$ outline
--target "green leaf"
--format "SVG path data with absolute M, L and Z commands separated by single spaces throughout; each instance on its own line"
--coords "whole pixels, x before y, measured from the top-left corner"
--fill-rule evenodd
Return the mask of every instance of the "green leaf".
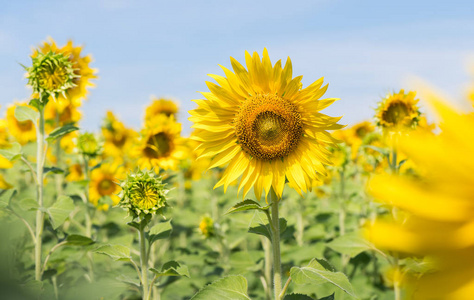
M 250 299 L 247 295 L 247 281 L 244 276 L 238 275 L 233 275 L 222 278 L 215 281 L 205 287 L 192 297 L 191 300 L 246 300 Z
M 311 284 L 315 285 L 324 283 L 328 282 L 334 285 L 353 297 L 357 298 L 354 291 L 352 286 L 347 278 L 344 274 L 340 272 L 336 272 L 331 268 L 328 265 L 324 260 L 320 261 L 316 259 L 312 259 L 308 266 L 304 267 L 295 267 L 291 268 L 290 273 L 291 278 L 295 284 Z
M 21 200 L 20 199 L 19 204 L 20 208 L 25 211 L 33 211 L 37 210 L 39 206 L 36 200 L 35 200 L 31 198 L 26 198 Z
M 261 224 L 257 226 L 253 227 L 250 227 L 248 230 L 249 233 L 252 233 L 265 236 L 266 237 L 270 240 L 271 240 L 271 234 L 270 227 L 269 223 L 264 224 L 266 225 Z M 280 233 L 280 237 L 283 234 L 287 227 L 287 223 L 286 219 L 280 217 L 279 221 Z
M 169 238 L 170 235 L 172 231 L 172 227 L 170 223 L 171 219 L 167 221 L 158 223 L 151 228 L 149 232 L 148 239 L 150 245 L 157 241 L 157 240 Z
M 94 241 L 90 238 L 85 236 L 73 234 L 72 235 L 68 235 L 66 238 L 66 245 L 77 246 L 84 246 L 89 245 L 94 243 Z
M 330 295 L 319 299 L 320 300 L 334 300 L 335 298 L 335 293 L 334 293 Z
M 46 210 L 52 222 L 54 229 L 56 229 L 63 224 L 66 219 L 67 219 L 69 215 L 74 209 L 75 208 L 73 200 L 68 196 L 62 196 L 59 197 L 57 201 L 50 207 Z
M 263 207 L 257 202 L 249 199 L 247 199 L 243 201 L 238 203 L 229 209 L 225 214 L 229 214 L 243 211 L 252 210 L 259 210 L 264 211 L 269 209 L 270 205 L 267 205 Z
M 140 282 L 140 281 L 135 278 L 133 278 L 124 274 L 120 274 L 116 279 L 122 282 L 130 284 L 135 286 L 139 288 L 141 287 Z
M 59 168 L 55 167 L 44 167 L 43 169 L 43 173 L 46 174 L 49 172 L 50 172 L 54 174 L 63 174 L 65 171 Z
M 162 267 L 160 271 L 154 268 L 150 268 L 149 270 L 156 274 L 157 277 L 166 276 L 185 276 L 189 278 L 190 278 L 189 272 L 187 266 L 181 264 L 175 261 L 170 261 L 165 263 Z
M 21 146 L 19 143 L 15 142 L 16 143 L 12 143 L 10 148 L 6 149 L 0 149 L 0 155 L 4 156 L 7 159 L 11 161 L 17 158 L 21 155 Z
M 295 294 L 290 294 L 285 296 L 284 299 L 285 300 L 315 300 L 307 295 L 294 293 Z
M 14 197 L 17 192 L 17 191 L 13 189 L 8 189 L 10 190 L 4 190 L 0 192 L 0 208 L 4 208 L 9 206 L 12 198 Z
M 130 261 L 131 259 L 130 253 L 130 249 L 127 247 L 120 245 L 115 245 L 107 244 L 101 246 L 94 250 L 94 252 L 107 255 L 116 261 Z
M 39 117 L 39 112 L 27 106 L 17 106 L 16 105 L 14 114 L 16 119 L 20 122 L 24 122 L 29 120 L 33 122 L 36 127 L 37 121 Z
M 62 137 L 67 134 L 77 130 L 79 130 L 80 129 L 72 124 L 67 124 L 52 131 L 46 139 L 49 142 L 51 142 L 57 139 Z
M 354 257 L 360 253 L 367 250 L 373 249 L 373 246 L 367 241 L 356 233 L 350 233 L 343 236 L 338 237 L 333 240 L 327 244 L 328 247 L 340 253 L 350 255 L 348 256 Z

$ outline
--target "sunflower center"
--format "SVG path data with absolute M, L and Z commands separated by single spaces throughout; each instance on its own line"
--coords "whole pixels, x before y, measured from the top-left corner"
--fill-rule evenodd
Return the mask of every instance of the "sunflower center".
M 409 116 L 409 108 L 404 103 L 400 102 L 393 102 L 387 109 L 383 114 L 383 118 L 385 122 L 393 124 L 397 124 L 402 123 L 405 119 L 405 118 Z
M 56 66 L 46 66 L 43 71 L 39 73 L 39 83 L 41 87 L 47 90 L 52 91 L 60 88 L 65 85 L 68 79 L 68 76 L 64 67 Z
M 112 180 L 108 179 L 104 179 L 100 181 L 98 187 L 98 191 L 101 196 L 104 196 L 112 194 L 115 190 L 116 186 L 114 182 Z
M 294 104 L 276 95 L 268 94 L 258 95 L 249 99 L 244 103 L 235 120 L 236 124 L 236 134 L 242 149 L 252 156 L 264 160 L 271 160 L 284 157 L 290 154 L 296 147 L 303 132 L 301 118 L 301 116 Z
M 131 191 L 130 197 L 135 207 L 142 209 L 148 210 L 155 206 L 157 206 L 160 200 L 160 197 L 156 188 L 152 184 L 146 183 L 137 183 Z
M 144 154 L 149 158 L 158 158 L 163 157 L 168 155 L 172 147 L 171 142 L 169 138 L 166 133 L 162 132 L 159 133 L 152 136 L 148 139 L 146 147 L 144 150 Z
M 29 131 L 33 129 L 33 122 L 30 120 L 25 121 L 21 121 L 21 122 L 16 120 L 17 127 L 22 131 L 25 132 Z

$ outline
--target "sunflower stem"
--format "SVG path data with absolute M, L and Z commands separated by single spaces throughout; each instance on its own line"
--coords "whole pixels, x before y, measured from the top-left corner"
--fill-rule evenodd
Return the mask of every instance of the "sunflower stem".
M 57 196 L 59 196 L 63 194 L 63 174 L 60 173 L 55 175 L 55 179 Z M 61 137 L 56 140 L 55 145 L 56 166 L 61 169 L 61 146 L 60 148 Z M 57 111 L 56 109 L 55 123 L 57 129 L 58 128 L 60 124 L 59 113 L 58 109 Z
M 143 300 L 149 300 L 148 279 L 147 273 L 148 269 L 148 263 L 147 250 L 146 243 L 145 230 L 144 226 L 141 226 L 139 232 L 140 253 L 141 273 L 141 278 L 143 294 L 142 297 Z
M 42 257 L 42 237 L 44 225 L 44 213 L 42 209 L 43 205 L 43 185 L 44 181 L 43 174 L 44 157 L 45 145 L 45 137 L 44 128 L 45 124 L 44 113 L 44 105 L 40 104 L 38 110 L 39 108 L 39 118 L 37 128 L 37 169 L 36 173 L 37 183 L 37 200 L 39 208 L 36 213 L 36 228 L 35 251 L 35 279 L 40 282 L 42 277 L 41 271 L 42 263 L 41 265 Z M 47 100 L 47 96 L 43 98 Z
M 271 299 L 271 295 L 272 269 L 272 255 L 271 250 L 270 241 L 264 237 L 262 237 L 261 240 L 264 251 L 264 262 L 265 266 L 264 275 L 266 285 L 265 286 L 265 291 L 267 299 Z
M 272 225 L 271 223 L 272 232 L 273 260 L 274 296 L 274 300 L 279 300 L 282 287 L 281 261 L 280 244 L 279 212 L 278 207 L 279 199 L 272 187 L 271 190 L 271 217 Z

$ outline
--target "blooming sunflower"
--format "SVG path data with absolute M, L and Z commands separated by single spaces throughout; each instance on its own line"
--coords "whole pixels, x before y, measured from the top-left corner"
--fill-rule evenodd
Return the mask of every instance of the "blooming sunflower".
M 84 176 L 83 167 L 80 163 L 73 163 L 75 164 L 70 164 L 68 168 L 68 173 L 65 179 L 67 180 L 65 181 L 72 182 L 77 181 L 84 180 Z
M 44 110 L 46 125 L 46 132 L 49 132 L 56 128 L 61 127 L 67 124 L 76 123 L 80 121 L 82 115 L 77 106 L 75 106 L 73 102 L 69 101 L 60 102 L 58 101 L 52 101 L 45 106 L 45 112 Z
M 280 60 L 272 67 L 267 50 L 264 48 L 262 60 L 256 52 L 252 56 L 245 52 L 247 70 L 231 56 L 232 71 L 221 66 L 226 76 L 210 75 L 218 84 L 207 82 L 210 92 L 201 93 L 206 99 L 194 101 L 198 104 L 198 108 L 191 111 L 189 120 L 194 122 L 195 133 L 192 137 L 201 143 L 196 149 L 201 157 L 212 157 L 210 168 L 228 166 L 216 187 L 224 185 L 224 189 L 241 176 L 239 191 L 243 188 L 244 197 L 252 187 L 258 200 L 264 189 L 266 197 L 272 187 L 281 198 L 286 179 L 301 193 L 311 188 L 313 180 L 318 180 L 318 174 L 326 174 L 324 165 L 330 164 L 330 153 L 325 147 L 335 144 L 336 140 L 325 130 L 339 129 L 344 127 L 336 123 L 341 119 L 327 116 L 319 112 L 334 102 L 335 98 L 319 100 L 326 90 L 328 85 L 322 87 L 323 77 L 303 89 L 301 81 L 302 76 L 292 78 L 292 64 L 289 58 L 283 68 Z
M 92 62 L 92 58 L 90 54 L 83 56 L 81 54 L 82 50 L 82 46 L 74 46 L 71 40 L 68 41 L 66 45 L 62 47 L 58 47 L 55 41 L 50 37 L 48 37 L 46 42 L 39 46 L 39 50 L 34 50 L 32 57 L 36 57 L 39 52 L 45 54 L 51 51 L 55 53 L 62 53 L 67 56 L 68 56 L 74 70 L 74 74 L 78 76 L 72 80 L 75 86 L 67 90 L 67 98 L 74 102 L 75 107 L 80 106 L 82 99 L 85 99 L 88 93 L 87 88 L 95 86 L 92 82 L 92 80 L 97 78 L 97 70 L 90 68 L 89 64 Z M 66 103 L 70 101 L 64 101 L 63 96 L 59 96 L 60 103 Z
M 417 104 L 419 100 L 415 99 L 416 93 L 411 91 L 407 93 L 402 89 L 397 93 L 389 94 L 378 103 L 378 107 L 376 110 L 376 116 L 375 116 L 377 124 L 381 128 L 390 132 L 397 132 L 416 127 L 420 114 Z
M 424 275 L 418 280 L 408 280 L 415 286 L 413 299 L 471 299 L 474 292 L 474 204 L 473 200 L 474 190 L 474 160 L 472 154 L 474 150 L 474 115 L 462 113 L 453 108 L 433 92 L 427 90 L 425 97 L 436 110 L 442 121 L 442 131 L 438 136 L 425 132 L 414 132 L 400 139 L 400 149 L 419 165 L 426 170 L 422 179 L 391 176 L 379 176 L 370 181 L 369 190 L 373 196 L 406 212 L 407 217 L 394 220 L 379 220 L 368 231 L 368 237 L 380 248 L 418 255 L 426 255 L 436 263 L 438 271 Z
M 15 108 L 18 106 L 29 106 L 25 103 L 16 103 L 8 107 L 6 114 L 7 126 L 10 133 L 21 145 L 25 145 L 29 142 L 36 141 L 36 129 L 32 121 L 30 120 L 19 122 L 15 117 Z
M 165 115 L 158 115 L 153 119 L 146 123 L 145 127 L 142 131 L 142 138 L 139 145 L 137 145 L 133 151 L 133 157 L 139 157 L 138 164 L 141 168 L 150 169 L 155 167 L 167 170 L 169 169 L 176 170 L 179 161 L 185 157 L 182 138 L 180 136 L 181 128 L 181 124 L 175 122 L 174 117 L 168 117 Z
M 102 133 L 104 137 L 104 153 L 105 157 L 113 157 L 119 159 L 123 159 L 126 155 L 130 149 L 136 136 L 139 135 L 132 129 L 126 128 L 124 124 L 118 120 L 114 114 L 110 111 L 108 111 L 106 117 L 102 126 Z
M 4 119 L 0 119 L 0 149 L 6 148 L 10 147 L 10 136 L 8 130 L 7 121 Z
M 100 198 L 107 196 L 111 198 L 114 206 L 119 203 L 120 199 L 117 194 L 120 192 L 120 187 L 117 180 L 125 178 L 125 171 L 123 167 L 119 165 L 115 164 L 108 163 L 104 163 L 98 168 L 92 170 L 91 175 L 91 180 L 89 188 L 89 198 L 90 202 L 99 207 L 99 209 L 108 209 L 108 205 L 99 203 Z
M 145 120 L 146 122 L 154 118 L 158 115 L 163 114 L 167 116 L 172 116 L 177 117 L 178 107 L 176 103 L 172 100 L 169 99 L 152 97 L 152 102 L 146 109 L 145 116 Z

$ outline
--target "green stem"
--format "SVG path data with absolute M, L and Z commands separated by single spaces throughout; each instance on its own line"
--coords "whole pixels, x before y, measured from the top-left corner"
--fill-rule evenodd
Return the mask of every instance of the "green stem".
M 265 283 L 266 281 L 265 291 L 267 299 L 271 299 L 271 290 L 272 276 L 271 278 L 272 272 L 272 257 L 270 241 L 264 237 L 261 238 L 262 241 L 262 245 L 264 250 L 264 262 L 265 266 L 264 273 Z
M 83 199 L 85 206 L 85 226 L 86 236 L 92 238 L 92 218 L 91 220 L 89 205 L 90 207 L 89 196 L 89 188 L 90 184 L 89 179 L 90 179 L 89 162 L 89 158 L 85 155 L 83 156 L 84 162 L 84 175 L 87 182 L 85 189 L 85 196 Z M 88 259 L 89 279 L 90 282 L 93 282 L 94 278 L 93 263 L 93 255 L 90 251 L 87 255 Z
M 141 278 L 143 294 L 143 300 L 148 300 L 149 293 L 148 286 L 148 278 L 147 274 L 148 268 L 148 259 L 147 254 L 146 239 L 145 235 L 144 228 L 140 228 L 139 232 L 140 254 L 141 272 L 142 273 Z
M 58 138 L 55 143 L 55 147 L 56 165 L 60 170 L 61 167 L 61 148 L 60 146 L 61 138 Z M 63 174 L 56 174 L 55 176 L 56 190 L 58 196 L 62 195 L 63 193 Z M 55 122 L 56 128 L 58 128 L 60 124 L 59 116 L 59 112 L 57 109 L 56 113 Z
M 339 200 L 340 204 L 339 213 L 339 224 L 340 236 L 344 236 L 345 234 L 345 221 L 346 217 L 345 202 L 345 170 L 343 169 L 339 172 L 340 178 L 340 195 Z M 346 272 L 346 268 L 349 258 L 346 254 L 342 254 L 341 257 L 342 268 L 344 273 Z
M 44 161 L 45 141 L 44 124 L 45 126 L 44 111 L 44 105 L 39 105 L 39 117 L 37 129 L 37 169 L 36 173 L 37 181 L 37 200 L 39 208 L 36 213 L 36 229 L 35 252 L 35 279 L 41 282 L 42 252 L 42 237 L 44 225 L 44 213 L 42 209 L 43 207 L 43 167 Z
M 272 233 L 273 259 L 274 295 L 274 300 L 279 300 L 282 287 L 281 261 L 280 244 L 279 212 L 278 207 L 279 199 L 272 187 L 271 189 L 271 202 L 272 200 L 271 209 L 271 217 L 272 225 L 271 223 Z

